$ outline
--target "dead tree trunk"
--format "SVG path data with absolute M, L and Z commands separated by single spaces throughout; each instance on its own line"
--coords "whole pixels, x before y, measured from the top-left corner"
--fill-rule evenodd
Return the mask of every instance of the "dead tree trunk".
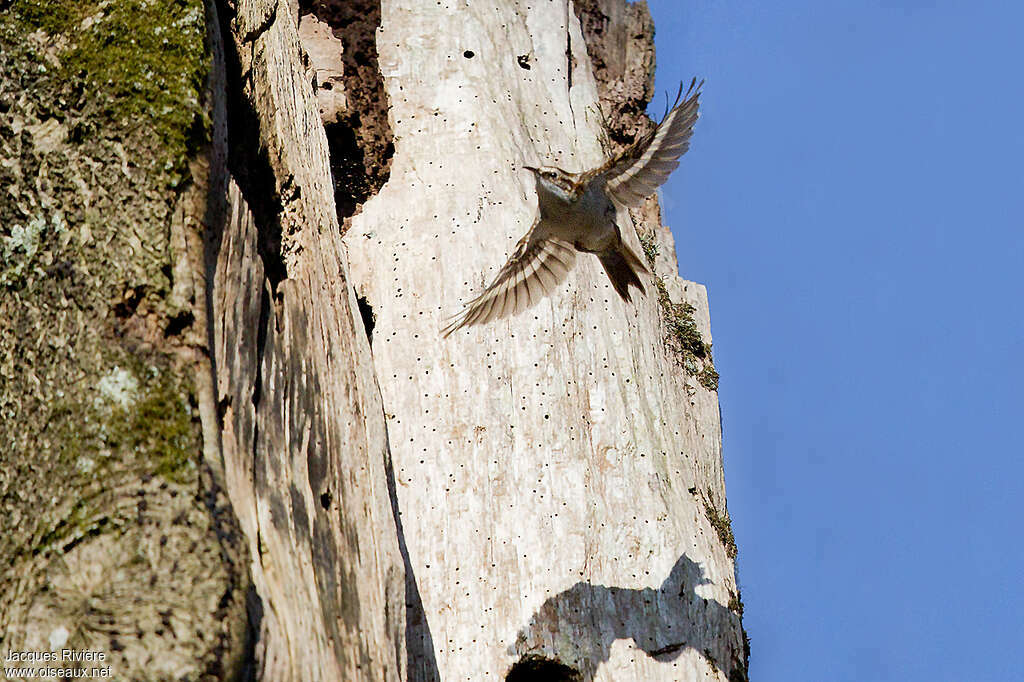
M 107 652 L 114 678 L 313 680 L 745 680 L 745 648 L 721 465 L 721 438 L 705 289 L 675 277 L 674 245 L 652 199 L 626 236 L 647 254 L 658 273 L 637 305 L 625 307 L 586 257 L 557 295 L 522 316 L 441 339 L 440 323 L 492 276 L 536 214 L 535 192 L 521 165 L 551 164 L 575 171 L 598 165 L 652 125 L 642 114 L 653 87 L 653 29 L 644 5 L 621 0 L 452 2 L 227 0 L 219 4 L 121 1 L 73 3 L 11 0 L 0 22 L 0 247 L 0 407 L 2 411 L 0 643 L 10 650 L 93 649 Z
M 240 3 L 223 21 L 231 40 L 228 50 L 227 154 L 226 220 L 214 243 L 216 269 L 211 298 L 216 372 L 228 490 L 253 555 L 252 580 L 259 598 L 256 657 L 260 680 L 399 680 L 404 663 L 405 575 L 387 480 L 388 452 L 383 413 L 363 325 L 348 277 L 332 186 L 327 140 L 311 84 L 313 76 L 298 44 L 298 8 L 272 1 Z
M 404 666 L 405 574 L 389 491 L 384 420 L 363 327 L 346 275 L 324 131 L 297 36 L 298 8 L 274 2 L 203 7 L 199 2 L 50 3 L 14 0 L 0 20 L 3 256 L 0 272 L 0 402 L 3 408 L 1 642 L 7 650 L 37 655 L 30 664 L 48 665 L 40 653 L 67 649 L 102 652 L 112 678 L 125 679 L 399 680 Z
M 383 1 L 376 37 L 395 150 L 387 183 L 352 217 L 345 238 L 356 289 L 373 311 L 373 357 L 383 398 L 408 557 L 423 604 L 408 635 L 410 650 L 426 654 L 411 663 L 411 679 L 527 679 L 646 680 L 737 679 L 745 676 L 745 651 L 723 481 L 719 416 L 704 287 L 678 279 L 671 235 L 660 223 L 656 201 L 634 216 L 643 246 L 659 275 L 636 306 L 622 305 L 595 259 L 582 258 L 566 287 L 527 313 L 486 327 L 461 330 L 446 341 L 437 336 L 443 320 L 491 279 L 531 224 L 537 209 L 533 181 L 521 166 L 553 165 L 576 171 L 594 168 L 651 124 L 641 118 L 653 81 L 652 27 L 645 6 L 615 2 L 400 3 Z

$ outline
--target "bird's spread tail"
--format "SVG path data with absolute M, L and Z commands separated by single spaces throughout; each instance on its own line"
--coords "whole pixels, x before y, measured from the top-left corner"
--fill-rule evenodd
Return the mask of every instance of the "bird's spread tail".
M 649 269 L 625 242 L 620 242 L 616 247 L 600 253 L 598 256 L 616 291 L 624 301 L 631 302 L 629 286 L 635 286 L 642 294 L 646 293 L 638 273 L 649 273 Z

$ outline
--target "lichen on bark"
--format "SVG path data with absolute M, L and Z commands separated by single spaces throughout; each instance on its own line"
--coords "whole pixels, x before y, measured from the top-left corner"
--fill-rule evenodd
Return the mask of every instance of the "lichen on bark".
M 204 6 L 197 0 L 85 2 L 14 0 L 0 19 L 0 462 L 0 639 L 11 649 L 48 651 L 53 645 L 106 651 L 115 678 L 150 679 L 232 675 L 246 636 L 244 550 L 204 463 L 195 375 L 203 332 L 194 328 L 196 297 L 181 201 L 192 184 L 188 164 L 201 154 L 206 128 L 202 102 L 206 65 Z

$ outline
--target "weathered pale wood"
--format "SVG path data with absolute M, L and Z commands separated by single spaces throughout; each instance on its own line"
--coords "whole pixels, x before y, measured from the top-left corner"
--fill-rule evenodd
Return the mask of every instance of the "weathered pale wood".
M 332 190 L 325 135 L 298 41 L 296 13 L 284 3 L 244 2 L 230 22 L 243 85 L 235 125 L 248 121 L 251 130 L 228 130 L 230 145 L 260 144 L 258 149 L 235 148 L 231 155 L 242 178 L 228 189 L 228 216 L 218 245 L 214 291 L 215 345 L 228 490 L 250 545 L 259 624 L 256 670 L 263 680 L 399 680 L 404 662 L 404 570 L 386 481 L 387 441 L 382 410 L 366 338 L 346 272 Z
M 410 642 L 432 639 L 437 664 L 413 666 L 420 679 L 469 680 L 502 679 L 521 657 L 542 656 L 567 664 L 589 681 L 725 679 L 742 673 L 743 645 L 731 548 L 720 537 L 725 505 L 717 395 L 681 370 L 665 346 L 655 287 L 633 307 L 623 305 L 595 260 L 584 258 L 560 293 L 511 321 L 459 331 L 446 341 L 437 334 L 443 320 L 490 281 L 536 213 L 533 183 L 521 165 L 552 164 L 578 171 L 603 162 L 597 91 L 577 18 L 565 2 L 407 3 L 384 0 L 377 44 L 395 139 L 390 181 L 356 215 L 346 236 L 354 282 L 376 313 L 372 352 L 382 392 L 411 567 L 422 596 L 426 627 L 410 632 Z M 706 342 L 710 340 L 705 289 L 678 279 L 668 230 L 650 224 L 663 248 L 658 271 L 667 276 L 667 292 L 694 302 Z

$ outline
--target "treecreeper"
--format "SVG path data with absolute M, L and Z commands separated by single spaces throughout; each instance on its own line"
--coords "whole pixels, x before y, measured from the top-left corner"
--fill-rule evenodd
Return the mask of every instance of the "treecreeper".
M 552 166 L 522 167 L 535 175 L 539 210 L 532 227 L 518 243 L 513 253 L 490 285 L 442 328 L 441 333 L 445 338 L 460 328 L 506 318 L 528 309 L 553 292 L 566 278 L 574 266 L 577 252 L 592 253 L 599 258 L 614 288 L 624 301 L 631 302 L 630 287 L 634 286 L 643 294 L 645 290 L 640 275 L 651 274 L 643 261 L 624 241 L 616 216 L 626 214 L 625 209 L 638 207 L 664 183 L 689 147 L 694 125 L 699 115 L 700 84 L 694 78 L 683 97 L 682 85 L 672 107 L 653 131 L 601 166 L 577 174 Z

